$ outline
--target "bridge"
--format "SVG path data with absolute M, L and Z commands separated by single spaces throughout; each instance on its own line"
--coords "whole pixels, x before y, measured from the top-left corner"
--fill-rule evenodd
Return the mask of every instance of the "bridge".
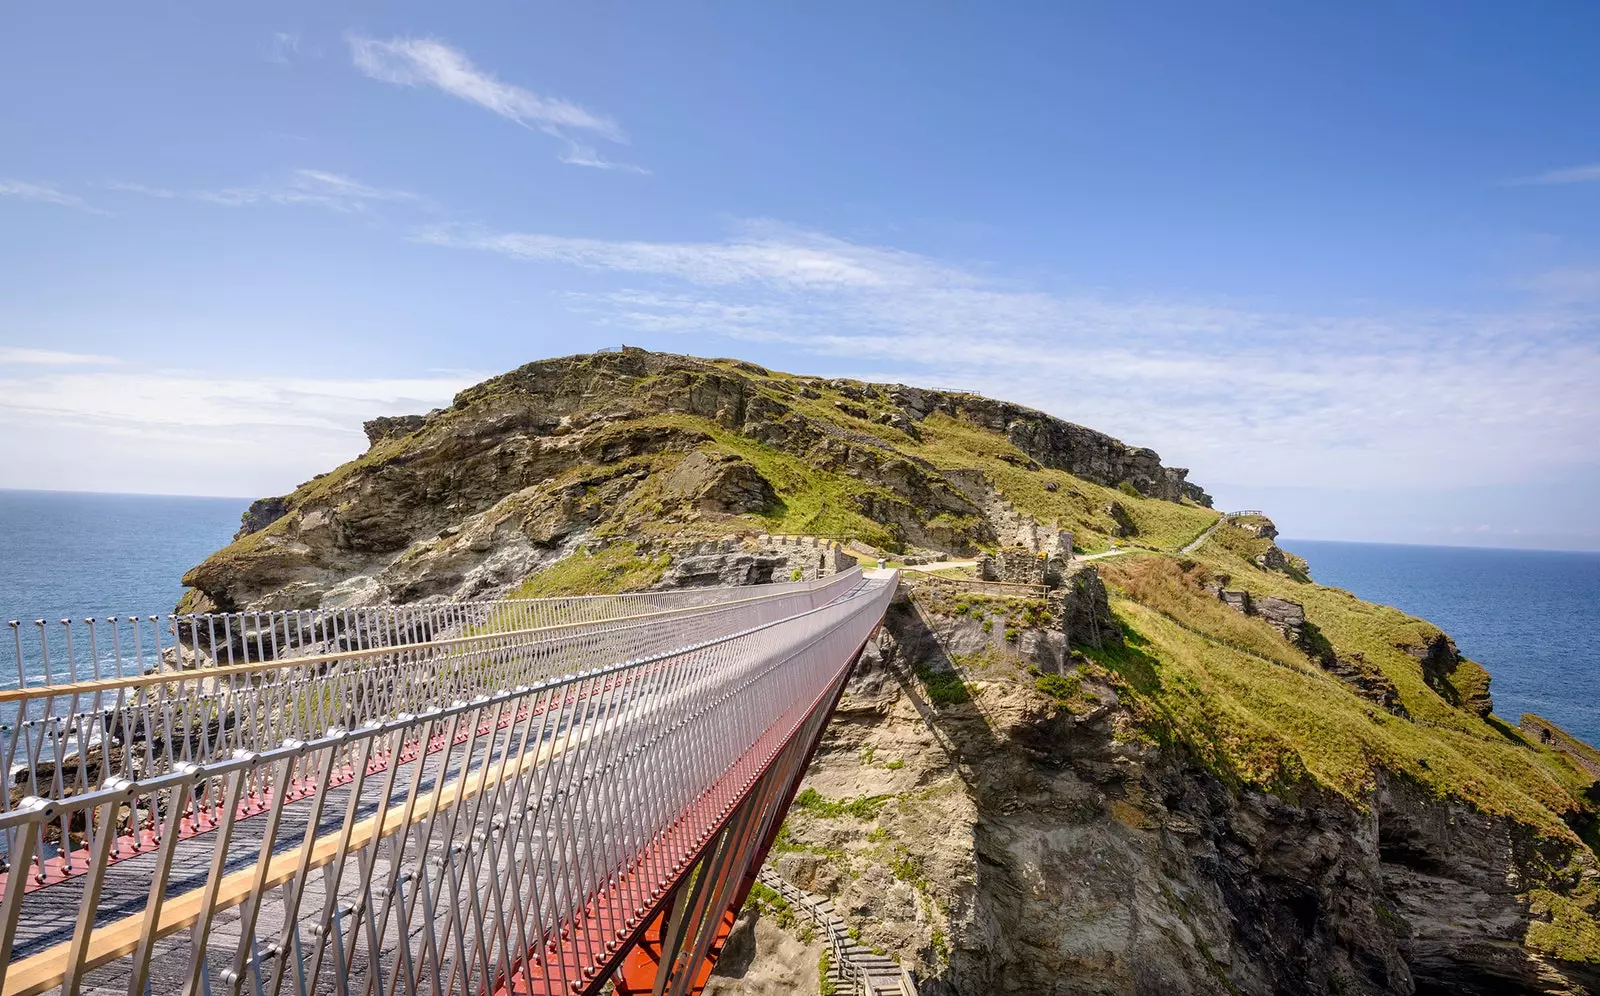
M 684 996 L 702 991 L 853 666 L 895 592 L 896 572 L 851 570 L 812 582 L 554 599 L 431 603 L 404 606 L 11 622 L 16 686 L 0 689 L 0 753 L 9 777 L 0 812 L 0 993 L 242 994 L 586 994 Z

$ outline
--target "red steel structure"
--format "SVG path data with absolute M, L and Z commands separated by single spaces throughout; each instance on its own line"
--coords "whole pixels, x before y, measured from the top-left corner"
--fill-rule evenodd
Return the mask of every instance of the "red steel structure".
M 69 622 L 52 658 L 46 625 L 26 650 L 14 623 L 19 688 L 0 690 L 3 748 L 16 790 L 0 806 L 5 868 L 0 894 L 0 994 L 55 992 L 347 994 L 542 993 L 695 994 L 703 988 L 853 666 L 895 592 L 895 573 L 852 571 L 815 582 L 584 599 L 466 603 L 364 610 L 170 617 L 165 635 L 148 619 L 89 622 L 87 660 Z

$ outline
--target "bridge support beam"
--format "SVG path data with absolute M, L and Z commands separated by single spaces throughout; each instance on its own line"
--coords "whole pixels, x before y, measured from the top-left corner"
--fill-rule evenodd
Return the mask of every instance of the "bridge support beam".
M 616 996 L 700 996 L 760 869 L 767 856 L 847 682 L 862 652 L 862 646 L 764 773 L 729 814 L 722 827 L 702 851 L 695 865 L 663 899 L 633 941 L 622 951 L 610 976 Z M 606 974 L 588 992 L 599 993 Z

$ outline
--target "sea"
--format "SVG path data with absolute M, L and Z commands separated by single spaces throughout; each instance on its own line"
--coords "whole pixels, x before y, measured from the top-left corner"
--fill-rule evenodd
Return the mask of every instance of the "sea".
M 1349 590 L 1365 600 L 1388 604 L 1435 623 L 1454 638 L 1463 653 L 1491 670 L 1496 713 L 1514 724 L 1523 712 L 1538 713 L 1592 744 L 1600 744 L 1600 554 L 1354 543 L 1282 539 L 1279 544 L 1309 560 L 1316 581 Z M 169 613 L 182 593 L 181 574 L 230 541 L 249 499 L 0 490 L 0 627 L 13 618 L 30 627 L 33 620 Z M 0 666 L 10 665 L 13 649 L 0 646 Z M 16 676 L 0 673 L 0 687 L 15 687 Z
M 1495 713 L 1515 726 L 1523 713 L 1539 714 L 1589 743 L 1600 745 L 1600 553 L 1539 551 L 1315 541 L 1280 538 L 1279 545 L 1307 559 L 1315 582 L 1349 590 L 1364 600 L 1390 605 L 1435 624 L 1454 639 L 1464 655 L 1484 665 L 1491 674 Z
M 20 643 L 23 667 L 32 681 L 41 671 L 35 620 L 44 619 L 59 652 L 62 619 L 165 615 L 173 611 L 183 591 L 180 576 L 215 550 L 230 542 L 249 499 L 9 490 L 0 490 L 0 689 L 18 686 L 17 648 Z M 13 619 L 20 623 L 20 640 L 4 628 Z

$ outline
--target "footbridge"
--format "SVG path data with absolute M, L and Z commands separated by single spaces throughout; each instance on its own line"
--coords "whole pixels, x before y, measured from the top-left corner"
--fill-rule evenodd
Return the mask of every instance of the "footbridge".
M 702 989 L 853 666 L 895 592 L 896 572 L 853 570 L 813 582 L 577 598 L 436 603 L 393 607 L 11 622 L 16 681 L 0 690 L 0 750 L 9 781 L 0 806 L 0 993 L 362 994 L 694 994 Z

